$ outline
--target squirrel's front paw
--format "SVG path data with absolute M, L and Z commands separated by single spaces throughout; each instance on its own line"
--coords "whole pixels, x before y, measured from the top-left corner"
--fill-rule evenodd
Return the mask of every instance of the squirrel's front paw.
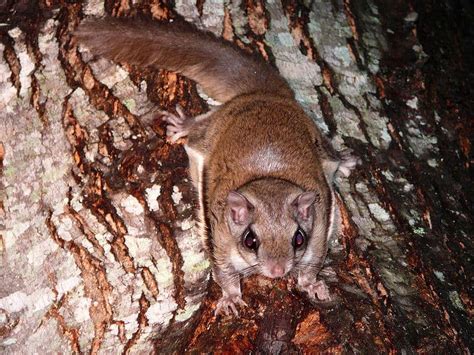
M 243 306 L 247 306 L 247 305 L 242 299 L 240 295 L 226 295 L 224 294 L 220 299 L 217 304 L 215 311 L 215 315 L 223 314 L 228 315 L 232 314 L 229 312 L 232 312 L 235 316 L 239 316 L 239 314 L 236 305 Z
M 189 134 L 189 130 L 193 122 L 192 118 L 186 116 L 179 104 L 176 108 L 177 116 L 171 113 L 166 111 L 161 111 L 162 119 L 168 123 L 167 128 L 167 136 L 174 144 L 179 138 L 185 137 Z
M 311 283 L 298 284 L 299 289 L 306 292 L 310 298 L 314 299 L 318 299 L 322 301 L 331 301 L 331 298 L 328 286 L 326 284 L 323 280 L 319 280 Z

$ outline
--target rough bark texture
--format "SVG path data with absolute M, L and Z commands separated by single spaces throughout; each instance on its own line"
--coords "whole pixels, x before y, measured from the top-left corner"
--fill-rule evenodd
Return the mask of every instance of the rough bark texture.
M 473 349 L 472 253 L 474 184 L 472 180 L 473 96 L 473 7 L 467 0 L 401 0 L 223 1 L 130 2 L 109 0 L 78 3 L 21 0 L 0 2 L 0 179 L 0 352 L 5 353 L 78 353 L 219 352 L 466 353 Z M 295 289 L 293 280 L 271 281 L 257 276 L 243 281 L 243 294 L 248 305 L 239 318 L 215 317 L 213 312 L 220 290 L 210 280 L 209 265 L 195 230 L 193 217 L 194 195 L 186 176 L 187 159 L 181 146 L 166 143 L 158 109 L 173 109 L 178 102 L 192 116 L 209 109 L 193 83 L 173 73 L 116 65 L 79 50 L 71 33 L 83 17 L 104 15 L 127 16 L 138 14 L 160 20 L 181 17 L 262 55 L 277 67 L 295 91 L 298 101 L 338 148 L 351 147 L 364 162 L 349 180 L 338 181 L 339 205 L 343 219 L 341 236 L 333 240 L 323 275 L 335 300 L 329 303 L 312 303 Z

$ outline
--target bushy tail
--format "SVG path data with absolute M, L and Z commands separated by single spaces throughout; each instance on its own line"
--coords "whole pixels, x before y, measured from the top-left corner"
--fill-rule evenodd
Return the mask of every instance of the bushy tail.
M 287 97 L 293 97 L 292 91 L 284 80 L 275 69 L 261 59 L 246 53 L 227 42 L 214 36 L 210 33 L 200 31 L 188 24 L 182 23 L 161 23 L 141 20 L 110 18 L 104 19 L 90 19 L 83 22 L 75 33 L 80 43 L 84 44 L 94 53 L 118 62 L 125 62 L 139 66 L 152 66 L 178 72 L 200 84 L 208 95 L 222 102 L 227 101 L 238 95 L 260 91 Z

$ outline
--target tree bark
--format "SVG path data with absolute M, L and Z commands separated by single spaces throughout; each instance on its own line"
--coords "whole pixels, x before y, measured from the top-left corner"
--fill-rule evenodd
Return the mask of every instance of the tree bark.
M 469 353 L 474 348 L 472 318 L 473 193 L 471 144 L 473 136 L 472 66 L 474 9 L 469 2 L 460 0 L 393 1 L 389 0 L 235 1 L 124 2 L 111 0 L 76 3 L 19 0 L 0 3 L 0 203 L 0 351 L 7 353 L 174 353 L 191 352 L 335 353 Z M 294 90 L 299 103 L 339 149 L 351 147 L 363 162 L 348 180 L 337 180 L 338 202 L 342 217 L 341 234 L 332 241 L 322 276 L 330 286 L 332 302 L 312 302 L 296 290 L 294 280 L 270 280 L 256 276 L 242 281 L 244 300 L 248 305 L 239 318 L 213 316 L 220 290 L 211 280 L 208 262 L 192 216 L 196 201 L 187 176 L 187 158 L 181 145 L 167 144 L 159 110 L 173 110 L 178 103 L 191 116 L 205 112 L 212 102 L 200 94 L 194 83 L 171 72 L 117 65 L 78 49 L 72 33 L 84 16 L 143 16 L 162 21 L 180 17 L 262 56 L 276 66 Z

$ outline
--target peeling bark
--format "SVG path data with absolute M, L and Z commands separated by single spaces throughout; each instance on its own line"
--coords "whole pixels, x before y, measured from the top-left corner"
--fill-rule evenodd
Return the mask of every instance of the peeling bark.
M 78 3 L 10 1 L 0 4 L 0 122 L 0 347 L 4 353 L 107 353 L 258 352 L 469 353 L 473 348 L 472 259 L 473 214 L 472 145 L 473 134 L 472 67 L 474 7 L 459 0 L 394 2 L 387 0 L 243 1 L 134 3 L 110 0 Z M 333 240 L 322 275 L 330 287 L 333 300 L 328 303 L 312 302 L 296 290 L 294 280 L 274 281 L 255 276 L 242 281 L 244 300 L 248 305 L 238 318 L 213 316 L 220 291 L 210 278 L 209 265 L 198 235 L 193 213 L 196 202 L 187 174 L 187 158 L 181 146 L 167 144 L 159 110 L 174 110 L 177 103 L 193 116 L 208 111 L 210 101 L 200 94 L 194 83 L 174 73 L 114 64 L 79 49 L 71 33 L 83 17 L 106 15 L 121 16 L 141 15 L 161 20 L 181 17 L 234 42 L 244 50 L 257 52 L 274 65 L 288 81 L 302 106 L 339 149 L 350 147 L 364 163 L 348 180 L 338 180 L 338 203 L 342 217 L 341 235 Z

